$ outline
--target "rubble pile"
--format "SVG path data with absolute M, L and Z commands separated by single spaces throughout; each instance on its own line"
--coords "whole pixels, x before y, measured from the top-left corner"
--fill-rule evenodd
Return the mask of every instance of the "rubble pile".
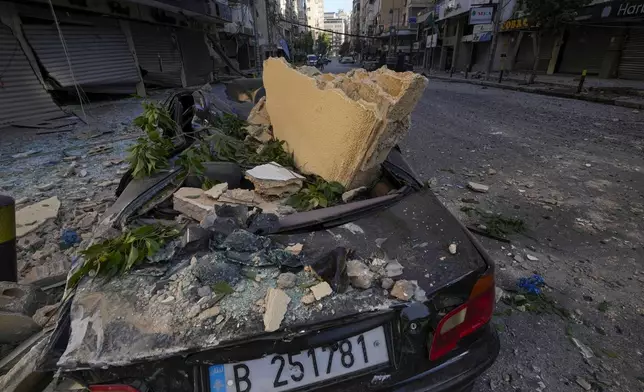
M 384 68 L 371 72 L 357 70 L 337 75 L 325 74 L 310 76 L 293 68 L 281 58 L 266 59 L 264 70 L 264 82 L 267 96 L 265 104 L 275 137 L 286 142 L 295 159 L 296 165 L 302 172 L 316 174 L 328 181 L 336 181 L 349 188 L 370 184 L 377 177 L 379 165 L 383 162 L 389 152 L 405 135 L 410 125 L 409 117 L 425 88 L 427 81 L 423 76 L 411 72 L 397 73 Z M 256 112 L 261 111 L 262 102 Z

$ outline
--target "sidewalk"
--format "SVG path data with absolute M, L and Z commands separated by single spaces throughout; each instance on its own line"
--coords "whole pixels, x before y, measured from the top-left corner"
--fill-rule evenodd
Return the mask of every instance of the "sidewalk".
M 536 82 L 528 86 L 527 82 L 529 75 L 522 73 L 513 73 L 508 76 L 504 75 L 502 82 L 498 83 L 498 71 L 492 74 L 489 81 L 484 80 L 484 74 L 477 72 L 471 73 L 467 80 L 463 72 L 456 72 L 451 76 L 446 72 L 433 72 L 429 74 L 427 70 L 421 68 L 414 71 L 422 73 L 428 78 L 460 83 L 465 83 L 489 87 L 574 99 L 582 100 L 637 109 L 644 109 L 644 81 L 613 79 L 603 79 L 595 77 L 587 77 L 581 93 L 576 93 L 579 82 L 579 76 L 565 75 L 537 75 Z

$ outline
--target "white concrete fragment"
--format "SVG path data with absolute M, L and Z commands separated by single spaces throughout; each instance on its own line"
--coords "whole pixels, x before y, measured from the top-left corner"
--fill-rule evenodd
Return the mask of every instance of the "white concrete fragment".
M 36 229 L 46 222 L 47 220 L 56 218 L 61 204 L 58 198 L 55 196 L 36 203 L 32 204 L 21 209 L 16 212 L 16 237 L 18 238 Z
M 299 243 L 292 245 L 286 247 L 285 250 L 297 256 L 298 255 L 302 252 L 303 246 L 303 244 Z
M 258 166 L 246 172 L 246 178 L 254 184 L 256 192 L 262 195 L 284 197 L 296 193 L 302 186 L 305 178 L 299 174 L 292 171 L 274 162 Z
M 202 189 L 198 188 L 183 187 L 173 194 L 173 209 L 197 221 L 202 221 L 210 211 L 214 210 L 214 201 L 205 195 L 205 193 Z
M 206 195 L 211 198 L 216 200 L 217 199 L 225 192 L 228 190 L 228 183 L 224 182 L 213 186 L 213 187 L 206 191 L 205 192 Z
M 291 299 L 285 292 L 280 289 L 269 288 L 265 298 L 265 304 L 264 323 L 266 332 L 273 332 L 278 330 L 286 312 L 288 304 L 290 303 Z
M 473 191 L 475 192 L 484 193 L 488 192 L 489 188 L 490 187 L 486 185 L 473 182 L 468 182 L 468 188 Z
M 449 245 L 448 250 L 450 254 L 455 255 L 457 252 L 457 245 L 454 243 L 453 243 Z
M 331 294 L 332 294 L 333 291 L 330 285 L 326 282 L 322 282 L 310 288 L 316 300 L 319 300 Z

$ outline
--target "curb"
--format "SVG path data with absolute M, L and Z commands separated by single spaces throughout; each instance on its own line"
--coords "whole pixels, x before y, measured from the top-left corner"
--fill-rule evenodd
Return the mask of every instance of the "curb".
M 482 86 L 529 93 L 562 98 L 573 99 L 592 102 L 636 109 L 644 109 L 644 102 L 637 102 L 635 101 L 587 95 L 554 91 L 544 89 L 535 87 L 520 86 L 500 84 L 493 82 L 477 80 L 458 79 L 440 76 L 425 75 L 427 78 L 456 83 L 462 83 Z

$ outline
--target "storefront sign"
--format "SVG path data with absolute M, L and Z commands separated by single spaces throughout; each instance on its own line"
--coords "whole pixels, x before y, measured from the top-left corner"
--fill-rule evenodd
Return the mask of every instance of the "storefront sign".
M 474 34 L 488 32 L 492 32 L 493 30 L 493 24 L 479 24 L 481 25 L 477 25 L 473 26 L 473 32 Z
M 640 0 L 632 0 L 630 1 L 621 0 L 617 1 L 614 1 L 602 3 L 582 8 L 579 12 L 575 20 L 580 21 L 604 21 L 607 19 L 618 19 L 629 18 L 644 17 L 644 1 Z
M 531 21 L 527 18 L 510 19 L 504 22 L 501 26 L 501 31 L 505 31 L 528 30 L 537 26 L 535 23 Z
M 492 22 L 492 20 L 494 9 L 493 7 L 476 7 L 471 9 L 470 14 L 470 19 L 469 24 L 475 25 L 480 24 L 488 24 Z
M 472 42 L 486 42 L 491 41 L 493 34 L 492 32 L 484 32 L 480 33 L 474 33 L 472 36 Z
M 408 23 L 410 24 L 414 24 L 417 23 L 417 18 L 414 16 L 410 16 L 408 19 Z
M 426 48 L 432 48 L 437 47 L 438 34 L 434 34 L 432 35 L 428 35 L 426 38 Z

